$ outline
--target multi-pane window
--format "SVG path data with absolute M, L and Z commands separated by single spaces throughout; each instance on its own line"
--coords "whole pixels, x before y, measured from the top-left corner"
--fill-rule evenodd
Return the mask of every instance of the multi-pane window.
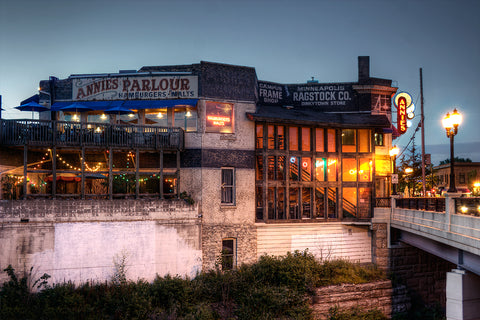
M 235 239 L 232 238 L 222 239 L 222 247 L 221 256 L 222 270 L 229 270 L 233 269 L 236 263 L 236 243 Z
M 257 219 L 273 220 L 328 219 L 335 219 L 340 216 L 361 218 L 371 216 L 371 199 L 373 175 L 373 144 L 384 138 L 377 135 L 375 140 L 371 129 L 330 129 L 293 125 L 257 124 L 256 133 L 257 156 L 256 161 L 257 193 L 261 190 L 264 194 L 257 196 Z
M 221 203 L 224 204 L 235 204 L 235 172 L 234 168 L 222 168 L 221 171 L 221 178 L 222 182 L 221 189 Z
M 384 134 L 382 133 L 375 133 L 374 135 L 375 145 L 378 146 L 384 146 Z

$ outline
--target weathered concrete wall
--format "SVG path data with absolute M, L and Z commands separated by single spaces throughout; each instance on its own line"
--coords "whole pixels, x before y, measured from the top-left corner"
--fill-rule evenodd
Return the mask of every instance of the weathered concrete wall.
M 371 245 L 371 240 L 368 226 L 355 226 L 338 223 L 314 223 L 294 224 L 290 223 L 282 224 L 263 224 L 257 223 L 257 255 L 258 257 L 264 254 L 273 255 L 284 255 L 288 252 L 292 252 L 296 250 L 302 251 L 307 249 L 319 259 L 342 258 L 355 262 L 366 263 L 372 262 Z
M 134 280 L 141 278 L 152 281 L 157 274 L 162 276 L 168 274 L 194 276 L 202 267 L 200 235 L 201 229 L 197 208 L 180 201 L 127 200 L 111 201 L 95 201 L 27 200 L 25 201 L 0 201 L 0 268 L 4 268 L 10 264 L 18 271 L 28 271 L 33 267 L 34 277 L 46 273 L 52 276 L 52 282 L 73 281 L 78 283 L 90 280 L 101 281 L 110 280 L 115 271 L 115 262 L 124 257 L 127 271 L 127 278 Z M 6 275 L 1 273 L 0 281 L 6 280 Z
M 346 284 L 342 285 L 317 288 L 312 303 L 315 319 L 327 319 L 328 312 L 330 308 L 337 306 L 342 310 L 357 307 L 364 310 L 378 309 L 389 318 L 394 313 L 406 311 L 410 305 L 410 300 L 404 287 L 393 288 L 390 280 L 361 284 Z

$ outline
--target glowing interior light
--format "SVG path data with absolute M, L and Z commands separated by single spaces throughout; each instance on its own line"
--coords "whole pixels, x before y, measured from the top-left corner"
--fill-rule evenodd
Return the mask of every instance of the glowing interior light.
M 131 118 L 135 116 L 134 115 L 133 113 L 129 113 L 131 114 L 127 114 L 129 115 L 127 116 Z
M 463 206 L 459 209 L 461 209 L 462 213 L 467 213 L 468 212 L 468 208 L 465 206 Z
M 187 111 L 186 116 L 187 117 L 191 117 L 192 115 L 190 111 Z
M 103 114 L 99 117 L 103 120 L 106 120 L 107 118 L 108 117 L 104 114 Z
M 157 115 L 157 118 L 161 119 L 162 117 L 163 119 L 163 115 L 160 111 Z

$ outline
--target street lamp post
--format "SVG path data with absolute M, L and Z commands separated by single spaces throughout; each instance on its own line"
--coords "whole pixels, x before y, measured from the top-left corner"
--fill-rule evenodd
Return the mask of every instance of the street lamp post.
M 396 175 L 396 157 L 399 153 L 399 148 L 395 145 L 389 152 L 391 157 L 393 157 L 393 165 L 392 176 L 395 175 Z M 396 189 L 398 181 L 398 176 L 396 176 L 396 181 L 395 183 L 392 178 L 392 185 L 393 190 L 392 195 L 397 195 L 397 189 Z
M 442 123 L 446 130 L 446 134 L 449 139 L 450 137 L 450 180 L 448 192 L 454 193 L 457 192 L 455 185 L 454 162 L 454 137 L 458 132 L 458 127 L 462 121 L 462 117 L 460 113 L 455 109 L 451 114 L 447 113 L 445 117 L 443 118 Z

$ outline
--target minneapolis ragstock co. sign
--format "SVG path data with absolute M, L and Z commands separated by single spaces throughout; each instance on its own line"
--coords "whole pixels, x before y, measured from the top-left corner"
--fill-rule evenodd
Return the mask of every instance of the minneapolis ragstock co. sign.
M 356 105 L 356 92 L 353 88 L 351 83 L 335 83 L 321 84 L 317 83 L 297 84 L 281 84 L 263 81 L 258 81 L 258 95 L 260 104 L 267 105 L 314 107 L 321 107 L 322 109 L 341 110 L 348 110 Z

